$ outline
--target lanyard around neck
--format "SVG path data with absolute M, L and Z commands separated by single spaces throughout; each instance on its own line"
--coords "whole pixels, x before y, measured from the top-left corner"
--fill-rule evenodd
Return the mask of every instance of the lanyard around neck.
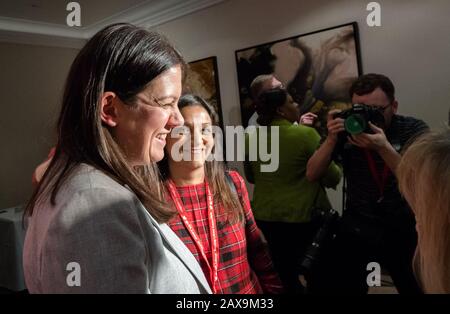
M 212 266 L 207 257 L 205 249 L 198 235 L 195 231 L 193 225 L 188 220 L 186 216 L 186 212 L 182 203 L 181 198 L 176 188 L 176 184 L 170 178 L 168 181 L 168 188 L 177 210 L 185 226 L 192 238 L 203 259 L 204 259 L 210 272 L 210 277 L 213 293 L 217 293 L 218 271 L 219 252 L 218 235 L 213 203 L 213 197 L 207 181 L 205 181 L 205 186 L 207 199 L 208 219 L 211 240 L 212 250 Z
M 386 163 L 382 163 L 384 164 L 383 171 L 380 175 L 378 171 L 377 170 L 376 165 L 374 159 L 372 155 L 368 149 L 364 149 L 370 170 L 373 178 L 378 188 L 379 192 L 379 198 L 377 202 L 380 203 L 384 198 L 384 192 L 386 184 L 387 178 L 388 178 L 390 174 L 390 170 Z

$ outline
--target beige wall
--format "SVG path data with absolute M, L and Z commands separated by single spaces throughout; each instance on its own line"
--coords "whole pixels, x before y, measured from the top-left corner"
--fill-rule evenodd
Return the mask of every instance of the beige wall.
M 168 23 L 157 28 L 175 43 L 188 61 L 215 55 L 218 57 L 218 68 L 225 125 L 241 124 L 234 50 L 350 22 L 357 21 L 359 25 L 363 71 L 383 73 L 389 76 L 396 85 L 401 114 L 417 116 L 433 127 L 438 127 L 447 121 L 450 97 L 450 43 L 448 34 L 450 30 L 450 0 L 381 0 L 381 27 L 368 27 L 366 23 L 366 5 L 371 1 L 351 0 L 280 0 L 276 1 L 262 0 L 229 0 L 219 5 Z M 330 194 L 336 209 L 341 209 L 341 191 Z
M 59 102 L 61 98 L 63 86 L 71 63 L 78 51 L 73 49 L 46 47 L 18 44 L 0 43 L 0 105 L 1 109 L 0 122 L 1 151 L 0 156 L 0 209 L 25 203 L 31 193 L 31 175 L 36 165 L 46 158 L 49 149 L 54 143 L 54 123 L 58 115 Z

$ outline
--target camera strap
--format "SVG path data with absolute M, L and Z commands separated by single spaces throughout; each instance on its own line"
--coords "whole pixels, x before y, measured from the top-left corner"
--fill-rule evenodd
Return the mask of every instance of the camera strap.
M 382 173 L 380 174 L 376 167 L 376 164 L 374 159 L 371 153 L 368 149 L 364 149 L 370 170 L 373 178 L 378 188 L 379 192 L 379 198 L 376 203 L 380 203 L 384 198 L 384 191 L 386 184 L 387 179 L 391 173 L 390 169 L 389 168 L 386 163 L 383 162 L 384 165 Z

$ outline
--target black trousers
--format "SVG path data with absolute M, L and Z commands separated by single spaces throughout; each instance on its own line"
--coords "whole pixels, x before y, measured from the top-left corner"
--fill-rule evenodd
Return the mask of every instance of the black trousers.
M 343 231 L 338 232 L 332 244 L 314 270 L 310 286 L 308 282 L 308 292 L 312 294 L 364 294 L 368 293 L 367 277 L 371 271 L 366 269 L 369 262 L 375 262 L 388 271 L 399 293 L 413 295 L 421 294 L 422 292 L 413 273 L 412 262 L 417 242 L 417 235 L 414 226 L 410 225 L 406 228 L 390 229 L 385 228 L 381 232 L 382 236 L 376 240 L 349 232 Z
M 272 258 L 275 268 L 278 273 L 287 293 L 292 294 L 303 292 L 303 288 L 298 279 L 298 272 L 299 262 L 308 247 L 311 243 L 315 232 L 314 226 L 310 223 L 296 223 L 270 222 L 257 220 L 257 225 L 263 233 L 268 243 Z

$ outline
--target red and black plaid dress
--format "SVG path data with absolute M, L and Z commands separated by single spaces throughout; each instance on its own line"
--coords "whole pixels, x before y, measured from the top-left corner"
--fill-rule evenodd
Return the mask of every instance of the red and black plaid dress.
M 241 176 L 236 171 L 230 171 L 229 173 L 234 183 L 245 213 L 245 221 L 231 225 L 226 219 L 226 215 L 221 206 L 214 205 L 219 242 L 219 251 L 218 282 L 217 293 L 230 294 L 282 293 L 282 286 L 278 276 L 274 269 L 270 255 L 266 245 L 262 240 L 262 235 L 254 220 L 249 201 L 246 186 Z M 207 258 L 211 262 L 212 257 L 207 212 L 205 183 L 201 184 L 177 187 L 178 192 L 185 209 L 187 218 L 193 226 L 204 246 Z M 191 251 L 196 258 L 211 286 L 209 269 L 184 225 L 179 215 L 170 220 L 169 225 Z

